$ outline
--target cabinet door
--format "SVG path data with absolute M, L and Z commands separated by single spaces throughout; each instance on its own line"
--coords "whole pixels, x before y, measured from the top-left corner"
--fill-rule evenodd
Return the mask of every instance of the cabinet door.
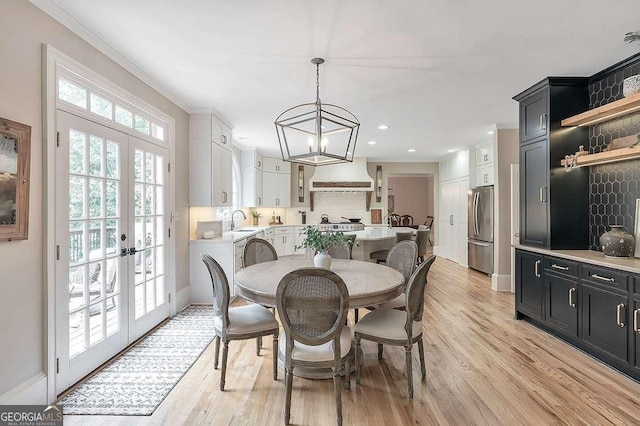
M 492 163 L 487 165 L 483 165 L 476 168 L 476 186 L 485 186 L 494 184 L 494 167 Z
M 487 145 L 483 146 L 476 149 L 476 166 L 484 165 L 493 163 L 493 147 L 491 143 Z
M 208 139 L 195 139 L 190 141 L 190 160 L 189 175 L 190 183 L 189 187 L 190 195 L 190 206 L 197 206 L 201 207 L 206 206 L 212 207 L 212 198 L 212 164 L 212 144 Z
M 255 171 L 255 206 L 259 207 L 263 206 L 263 173 L 261 169 L 256 168 Z
M 548 154 L 547 141 L 543 140 L 529 145 L 522 146 L 520 150 L 520 244 L 547 248 L 548 242 L 548 230 L 547 201 L 548 197 L 547 180 L 548 173 L 547 160 Z
M 220 146 L 222 146 L 222 136 L 223 126 L 221 122 L 214 117 L 212 117 L 211 122 L 211 141 L 215 143 Z
M 628 337 L 627 310 L 629 306 L 629 298 L 615 293 L 583 284 L 581 289 L 582 293 L 582 340 L 626 362 L 628 361 Z
M 220 190 L 223 195 L 222 206 L 229 206 L 233 205 L 232 194 L 233 196 L 232 169 L 232 152 L 222 148 L 221 151 L 222 162 L 220 186 Z
M 544 288 L 543 273 L 542 256 L 536 254 L 520 251 L 516 251 L 515 261 L 516 277 L 516 311 L 537 319 L 544 320 L 544 314 L 543 307 L 544 301 Z
M 289 207 L 291 203 L 290 200 L 291 189 L 290 174 L 277 174 L 277 182 L 278 202 L 277 207 Z
M 550 273 L 545 273 L 544 277 L 546 296 L 546 321 L 557 328 L 574 336 L 578 336 L 577 279 L 573 280 Z
M 291 234 L 292 235 L 287 235 L 283 236 L 284 240 L 283 247 L 284 245 L 284 251 L 285 255 L 291 255 L 295 254 L 295 239 L 293 235 Z
M 631 324 L 633 328 L 632 343 L 634 347 L 633 354 L 634 358 L 633 365 L 636 369 L 640 369 L 640 299 L 634 299 L 633 309 L 631 319 Z
M 268 157 L 263 157 L 263 172 L 278 173 L 282 162 L 282 160 L 276 158 Z
M 218 207 L 225 206 L 225 197 L 224 190 L 222 186 L 222 182 L 224 170 L 223 164 L 225 160 L 225 150 L 221 146 L 211 142 L 212 149 L 211 152 L 211 181 L 210 185 L 211 191 L 212 207 Z M 197 184 L 192 181 L 191 185 Z
M 266 207 L 276 207 L 277 205 L 278 191 L 277 187 L 278 183 L 278 174 L 264 171 L 262 175 L 263 183 L 263 205 Z
M 531 95 L 520 103 L 520 139 L 521 143 L 540 137 L 547 135 L 548 131 L 548 105 L 547 101 L 548 97 L 548 89 L 544 89 Z

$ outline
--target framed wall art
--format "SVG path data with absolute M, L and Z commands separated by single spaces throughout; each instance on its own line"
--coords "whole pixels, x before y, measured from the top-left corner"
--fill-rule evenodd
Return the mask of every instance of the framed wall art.
M 29 200 L 30 148 L 31 127 L 27 125 L 8 120 L 0 117 L 0 241 L 24 240 L 28 238 Z

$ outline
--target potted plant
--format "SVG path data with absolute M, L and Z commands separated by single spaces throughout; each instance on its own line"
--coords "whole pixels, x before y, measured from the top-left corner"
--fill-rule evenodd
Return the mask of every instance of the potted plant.
M 251 210 L 251 214 L 253 222 L 253 226 L 258 226 L 259 218 L 262 217 L 262 214 L 255 210 Z
M 301 234 L 306 236 L 300 245 L 295 247 L 296 250 L 302 248 L 315 250 L 316 254 L 314 257 L 314 266 L 329 269 L 331 264 L 331 258 L 327 251 L 332 247 L 339 245 L 347 245 L 351 243 L 348 237 L 341 232 L 331 231 L 333 230 L 321 231 L 316 226 L 306 226 Z

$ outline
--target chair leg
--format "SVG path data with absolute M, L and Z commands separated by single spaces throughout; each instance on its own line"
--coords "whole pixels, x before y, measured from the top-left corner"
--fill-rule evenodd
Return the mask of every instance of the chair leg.
M 409 399 L 413 399 L 413 383 L 412 368 L 411 349 L 411 345 L 409 345 L 405 347 L 406 353 L 406 367 L 408 383 L 408 393 Z
M 219 352 L 220 346 L 220 338 L 221 337 L 217 336 L 215 338 L 215 354 L 214 365 L 214 369 L 218 369 Z
M 278 371 L 277 366 L 278 368 L 278 357 L 279 353 L 278 342 L 278 334 L 274 332 L 273 339 L 273 348 L 272 352 L 273 360 L 273 374 L 274 380 L 277 380 Z
M 426 369 L 424 352 L 424 348 L 422 339 L 421 337 L 418 341 L 419 354 L 420 358 L 421 368 L 422 380 L 426 380 Z
M 220 383 L 220 391 L 224 391 L 226 372 L 227 363 L 228 351 L 228 341 L 225 340 L 223 343 L 222 364 L 221 376 Z
M 341 426 L 343 421 L 342 414 L 341 393 L 340 378 L 339 371 L 340 361 L 338 361 L 337 365 L 334 365 L 333 372 L 334 390 L 336 403 L 336 407 L 337 421 L 338 426 Z
M 359 357 L 360 359 L 360 349 L 361 341 L 360 337 L 356 335 L 355 340 L 355 366 L 356 384 L 359 385 L 360 383 L 360 365 L 361 363 Z
M 353 321 L 357 324 L 359 320 L 359 311 L 357 307 L 355 310 L 354 308 L 354 317 L 355 321 Z
M 377 344 L 378 348 L 378 360 L 382 360 L 383 354 L 383 344 L 379 343 Z
M 345 381 L 344 385 L 346 390 L 350 390 L 350 378 L 351 358 L 349 355 L 345 361 L 344 371 Z
M 262 347 L 262 337 L 257 337 L 256 340 L 256 352 L 257 356 L 260 356 L 260 351 Z
M 289 425 L 290 421 L 291 400 L 292 388 L 292 376 L 293 376 L 291 367 L 287 367 L 285 374 L 286 389 L 285 394 L 285 413 L 284 415 L 285 425 Z

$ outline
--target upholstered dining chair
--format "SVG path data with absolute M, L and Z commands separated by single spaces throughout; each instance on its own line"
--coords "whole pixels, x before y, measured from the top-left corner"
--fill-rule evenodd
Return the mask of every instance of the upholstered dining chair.
M 360 385 L 360 367 L 359 352 L 362 339 L 378 342 L 378 360 L 382 359 L 384 345 L 404 346 L 406 359 L 406 369 L 408 388 L 408 396 L 411 400 L 414 394 L 413 383 L 412 358 L 411 353 L 414 342 L 418 345 L 421 368 L 422 380 L 426 380 L 426 370 L 422 337 L 423 333 L 422 318 L 424 306 L 424 293 L 427 281 L 427 275 L 436 257 L 432 255 L 419 266 L 409 279 L 406 291 L 405 304 L 405 312 L 394 309 L 377 309 L 364 316 L 355 326 L 355 346 L 356 384 Z
M 370 309 L 384 308 L 405 310 L 405 298 L 406 286 L 416 267 L 416 259 L 418 255 L 418 245 L 412 241 L 405 240 L 398 243 L 390 249 L 386 261 L 386 266 L 393 268 L 403 275 L 405 284 L 405 290 L 395 298 L 380 305 L 371 307 Z
M 345 245 L 339 245 L 331 247 L 328 251 L 328 253 L 332 258 L 337 259 L 352 259 L 352 249 L 356 239 L 356 235 L 350 234 L 352 235 L 347 235 L 349 242 Z
M 276 299 L 278 312 L 285 334 L 280 342 L 280 351 L 285 354 L 285 376 L 286 388 L 284 421 L 288 426 L 290 419 L 293 372 L 294 367 L 317 367 L 332 368 L 338 425 L 342 424 L 340 373 L 344 364 L 345 386 L 349 390 L 350 372 L 350 361 L 352 356 L 351 331 L 345 324 L 348 307 L 348 291 L 342 278 L 330 270 L 319 268 L 301 268 L 284 276 L 278 285 Z
M 422 229 L 418 228 L 416 235 L 416 242 L 418 249 L 417 256 L 417 260 L 418 264 L 424 262 L 424 257 L 427 251 L 427 247 L 430 234 L 430 229 Z M 419 225 L 422 226 L 424 225 Z
M 428 215 L 424 223 L 424 225 L 428 227 L 431 232 L 433 230 L 433 226 L 434 218 L 433 216 Z M 430 245 L 433 246 L 433 243 L 430 237 L 430 235 L 428 239 Z
M 229 340 L 245 340 L 269 335 L 273 335 L 273 378 L 277 381 L 277 360 L 279 325 L 271 311 L 265 307 L 255 304 L 229 308 L 230 295 L 227 277 L 220 265 L 210 255 L 200 254 L 208 270 L 212 280 L 214 300 L 215 355 L 214 368 L 218 368 L 220 342 L 223 342 L 222 365 L 220 384 L 220 391 L 224 390 L 225 383 Z
M 243 263 L 244 267 L 268 261 L 277 260 L 278 256 L 274 247 L 266 240 L 258 238 L 252 238 L 244 245 L 243 256 Z
M 385 263 L 389 252 L 389 250 L 378 250 L 370 253 L 370 259 L 376 260 L 376 263 L 380 264 L 381 263 Z M 411 240 L 413 236 L 413 231 L 409 231 L 405 232 L 396 232 L 396 243 L 406 240 Z

